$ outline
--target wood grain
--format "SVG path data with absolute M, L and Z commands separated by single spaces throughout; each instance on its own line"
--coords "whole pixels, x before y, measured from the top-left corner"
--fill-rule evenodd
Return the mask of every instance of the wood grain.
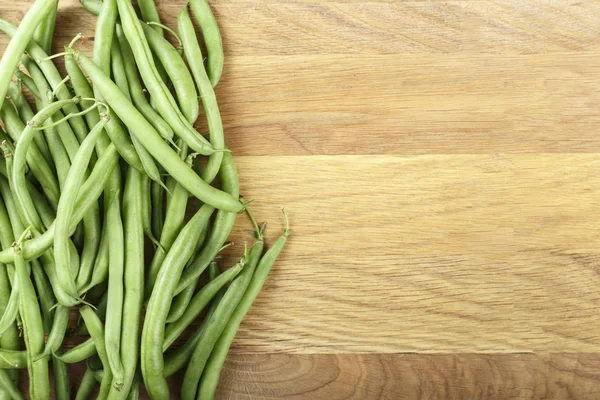
M 278 207 L 285 206 L 294 225 L 289 245 L 239 332 L 224 372 L 219 399 L 600 399 L 599 249 L 600 131 L 600 2 L 589 0 L 483 1 L 397 0 L 221 0 L 212 2 L 223 35 L 227 60 L 224 75 L 217 91 L 229 146 L 236 156 L 244 197 L 257 199 L 253 206 L 258 218 L 269 221 L 268 240 L 272 242 L 283 227 Z M 92 49 L 95 19 L 82 10 L 77 0 L 62 0 L 55 47 L 58 51 L 79 31 L 87 36 L 79 45 L 84 52 Z M 241 215 L 233 237 L 237 245 L 227 251 L 224 262 L 230 264 L 239 255 L 250 225 Z M 33 0 L 0 3 L 0 17 L 17 23 Z M 172 27 L 184 0 L 157 0 L 163 20 Z M 7 39 L 0 35 L 0 49 Z

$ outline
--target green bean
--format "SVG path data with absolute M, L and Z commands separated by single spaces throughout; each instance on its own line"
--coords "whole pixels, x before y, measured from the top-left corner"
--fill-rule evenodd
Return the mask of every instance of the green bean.
M 33 174 L 40 184 L 45 194 L 54 204 L 58 204 L 59 192 L 59 185 L 53 173 L 53 169 L 44 158 L 37 148 L 32 146 L 26 155 L 27 159 L 27 165 L 30 167 Z M 26 127 L 20 119 L 14 109 L 8 103 L 3 105 L 0 111 L 0 117 L 4 123 L 6 129 L 14 141 L 19 141 L 21 133 Z
M 50 387 L 48 377 L 48 358 L 42 358 L 34 361 L 35 357 L 43 352 L 44 344 L 44 332 L 41 314 L 37 300 L 35 290 L 30 278 L 27 266 L 20 249 L 20 242 L 17 242 L 14 248 L 15 256 L 15 268 L 19 281 L 20 294 L 19 309 L 22 320 L 23 328 L 23 334 L 26 346 L 28 371 L 30 384 L 29 387 L 29 392 L 32 399 L 50 399 Z
M 54 313 L 53 307 L 56 302 L 51 285 L 47 277 L 39 260 L 32 260 L 30 262 L 32 266 L 32 273 L 36 290 L 37 290 L 38 296 L 42 314 L 44 328 L 44 332 L 48 333 L 51 330 Z
M 162 265 L 167 253 L 180 232 L 185 218 L 186 208 L 189 192 L 182 186 L 178 184 L 172 190 L 171 200 L 168 202 L 165 219 L 162 231 L 160 235 L 160 245 L 153 257 L 148 273 L 146 284 L 145 297 L 149 298 L 161 265 Z
M 53 355 L 52 364 L 54 373 L 55 387 L 55 398 L 58 400 L 67 399 L 71 398 L 70 390 L 69 375 L 67 365 L 59 359 Z
M 190 336 L 184 344 L 166 355 L 165 357 L 164 376 L 167 377 L 172 375 L 184 367 L 188 362 L 192 355 L 196 345 L 202 336 L 206 328 L 208 322 L 214 313 L 225 292 L 225 288 L 221 288 L 211 301 L 210 307 L 202 323 L 192 336 Z M 212 281 L 219 276 L 219 269 L 216 262 L 212 262 L 209 268 L 209 280 Z
M 139 0 L 138 3 L 142 16 L 143 20 L 146 22 L 153 22 L 160 23 L 160 19 L 154 0 Z M 159 26 L 154 25 L 153 27 L 158 34 L 162 36 L 162 31 Z
M 102 1 L 98 0 L 80 0 L 80 2 L 84 9 L 94 15 L 97 16 L 99 15 L 102 9 L 103 4 Z
M 213 86 L 216 87 L 222 74 L 224 63 L 224 56 L 221 36 L 218 25 L 207 0 L 190 0 L 190 5 L 202 32 L 207 51 L 207 71 Z
M 78 190 L 81 185 L 92 153 L 95 145 L 101 134 L 105 125 L 109 119 L 108 115 L 104 115 L 101 120 L 92 130 L 82 144 L 79 151 L 74 159 L 73 166 L 69 171 L 68 175 L 63 188 L 63 194 L 59 202 L 55 227 L 54 244 L 56 264 L 59 265 L 57 272 L 60 284 L 65 292 L 71 296 L 77 298 L 77 286 L 70 267 L 70 256 L 67 251 L 68 241 L 70 230 L 70 223 L 77 198 Z
M 166 257 L 156 281 L 155 287 L 149 300 L 142 332 L 141 349 L 141 363 L 142 373 L 149 395 L 154 398 L 168 398 L 169 388 L 163 376 L 162 344 L 164 337 L 165 323 L 174 291 L 184 266 L 193 253 L 194 248 L 193 244 L 197 242 L 201 229 L 207 222 L 214 210 L 211 206 L 205 204 L 192 218 L 182 230 Z
M 49 0 L 47 1 L 36 1 L 23 18 L 20 25 L 14 32 L 10 41 L 3 54 L 0 64 L 0 71 L 3 71 L 0 75 L 0 108 L 4 101 L 12 76 L 17 69 L 21 56 L 25 50 L 37 27 L 57 4 L 58 0 Z
M 160 240 L 163 227 L 164 218 L 163 217 L 163 207 L 164 191 L 163 186 L 155 182 L 151 182 L 151 206 L 152 218 L 151 222 L 153 235 L 156 239 Z
M 181 279 L 174 294 L 178 294 L 193 282 L 208 266 L 218 253 L 229 236 L 237 217 L 236 213 L 227 212 L 223 210 L 218 210 L 212 230 L 202 251 L 191 265 L 186 268 L 181 277 Z M 233 197 L 239 197 L 239 185 L 237 172 L 231 154 L 225 152 L 220 171 L 221 183 L 222 189 Z
M 134 380 L 134 382 L 132 384 L 131 388 L 127 397 L 127 400 L 138 400 L 140 396 L 139 387 L 139 382 L 138 380 Z
M 118 42 L 113 40 L 111 52 L 112 67 L 114 79 L 117 86 L 128 100 L 131 101 L 131 97 L 130 93 L 122 55 Z M 156 181 L 161 181 L 160 174 L 152 157 L 149 153 L 138 141 L 135 136 L 131 136 L 131 142 L 133 147 L 139 158 L 142 168 L 139 172 L 144 172 L 152 179 Z
M 150 203 L 151 199 L 151 181 L 149 177 L 145 177 L 142 179 L 141 198 L 141 215 L 143 230 L 146 236 L 150 238 L 153 243 L 158 247 L 159 243 L 157 239 L 153 235 L 151 222 L 152 216 L 152 211 Z
M 0 388 L 1 388 L 14 400 L 24 400 L 24 398 L 13 381 L 12 380 L 7 370 L 0 369 Z
M 221 274 L 202 288 L 192 299 L 189 305 L 181 317 L 176 321 L 170 324 L 166 327 L 163 345 L 163 352 L 167 350 L 171 345 L 179 336 L 198 316 L 214 297 L 220 289 L 224 287 L 229 282 L 235 278 L 241 272 L 247 260 L 243 259 L 243 261 L 238 263 L 233 267 Z M 253 254 L 251 251 L 251 256 L 262 251 L 262 241 L 260 246 L 256 245 L 253 248 Z
M 120 337 L 122 321 L 124 289 L 123 279 L 124 269 L 124 238 L 122 218 L 121 215 L 120 194 L 117 192 L 108 207 L 106 222 L 109 230 L 108 235 L 110 243 L 109 250 L 108 299 L 107 308 L 112 312 L 106 313 L 105 328 L 105 337 L 108 365 L 114 375 L 113 379 L 119 391 L 123 384 L 123 367 L 120 352 Z
M 42 47 L 46 53 L 51 53 L 52 47 L 52 41 L 54 34 L 58 3 L 56 3 L 54 8 L 51 9 L 47 15 L 42 21 L 34 33 L 33 38 Z
M 78 290 L 81 289 L 80 283 L 83 282 L 87 283 L 92 275 L 100 245 L 101 231 L 100 211 L 98 203 L 94 203 L 88 212 L 84 216 L 83 220 L 84 234 L 85 241 L 84 239 L 83 249 L 80 260 L 80 267 L 76 276 L 76 286 Z M 90 164 L 92 160 L 90 157 Z
M 212 83 L 208 76 L 204 67 L 203 59 L 194 28 L 186 6 L 182 10 L 178 16 L 178 26 L 187 60 L 195 80 L 205 112 L 211 143 L 215 148 L 224 148 L 225 146 L 223 131 L 223 127 L 218 105 Z M 211 183 L 218 173 L 221 164 L 223 159 L 223 153 L 216 153 L 211 155 L 203 175 L 203 179 L 207 182 Z
M 210 399 L 214 398 L 221 371 L 225 361 L 227 354 L 242 321 L 248 312 L 261 290 L 270 272 L 273 265 L 281 253 L 285 245 L 290 234 L 289 225 L 287 218 L 284 211 L 286 226 L 283 233 L 262 258 L 252 277 L 250 284 L 244 294 L 221 335 L 217 341 L 212 351 L 202 374 L 199 387 L 198 398 L 205 399 Z
M 123 364 L 124 376 L 120 393 L 114 385 L 111 391 L 110 399 L 126 399 L 133 382 L 138 362 L 139 336 L 142 312 L 144 279 L 144 233 L 142 223 L 142 180 L 147 179 L 136 171 L 130 168 L 128 172 L 123 202 L 124 214 L 124 227 L 126 239 L 125 244 L 125 295 L 123 303 L 123 326 L 119 333 L 121 337 L 120 355 Z
M 46 345 L 44 351 L 40 357 L 44 357 L 49 356 L 58 351 L 58 350 L 62 345 L 68 326 L 70 314 L 70 308 L 61 305 L 58 305 L 55 311 L 55 316 L 50 333 L 49 333 Z
M 88 367 L 81 381 L 74 400 L 89 400 L 96 385 L 96 381 L 94 371 Z
M 93 270 L 90 282 L 83 284 L 83 286 L 78 286 L 80 293 L 84 293 L 105 281 L 108 277 L 109 265 L 109 247 L 110 241 L 107 236 L 110 229 L 106 224 L 103 228 L 102 236 L 98 253 Z
M 43 130 L 45 135 L 54 164 L 59 184 L 61 189 L 71 164 L 69 154 L 64 144 L 61 134 L 63 134 L 70 137 L 70 133 L 65 130 L 66 124 L 61 122 L 60 127 L 61 131 L 51 123 Z M 36 64 L 29 60 L 24 60 L 24 64 L 28 69 L 36 81 L 45 93 L 49 88 L 42 73 L 39 69 Z M 43 97 L 35 99 L 38 110 L 42 109 L 49 105 L 50 101 Z M 61 117 L 57 113 L 56 117 L 52 117 L 52 122 Z
M 96 345 L 93 338 L 89 338 L 89 339 L 63 353 L 62 355 L 56 354 L 57 358 L 66 363 L 77 363 L 85 360 L 97 353 Z
M 95 343 L 96 349 L 103 366 L 105 373 L 101 383 L 100 392 L 98 399 L 105 399 L 107 396 L 111 386 L 112 378 L 112 373 L 109 366 L 106 347 L 104 338 L 105 334 L 105 329 L 97 315 L 94 312 L 89 306 L 84 306 L 80 309 L 80 313 Z
M 217 208 L 233 212 L 238 212 L 244 207 L 236 198 L 207 184 L 199 178 L 187 164 L 180 159 L 175 152 L 164 143 L 156 131 L 143 117 L 118 89 L 114 83 L 107 78 L 97 66 L 82 54 L 74 51 L 75 57 L 84 70 L 91 76 L 95 85 L 103 94 L 106 100 L 112 108 L 123 120 L 140 142 L 167 171 L 182 185 L 194 195 L 206 203 Z
M 0 197 L 0 245 L 5 249 L 9 248 L 14 240 L 10 219 L 3 199 Z M 4 314 L 7 305 L 9 301 L 11 292 L 8 274 L 8 266 L 0 265 L 0 313 Z M 15 323 L 5 327 L 6 330 L 4 334 L 0 336 L 0 348 L 3 348 L 13 350 L 18 350 L 19 346 L 19 338 L 17 328 Z
M 133 103 L 140 112 L 154 127 L 165 140 L 172 142 L 174 133 L 172 129 L 153 108 L 149 104 L 144 93 L 143 88 L 138 75 L 137 68 L 131 48 L 125 37 L 120 24 L 117 24 L 117 35 L 123 56 L 129 89 Z
M 11 99 L 15 101 L 17 108 L 18 113 L 21 118 L 21 120 L 25 123 L 33 118 L 34 114 L 27 100 L 20 90 L 15 84 L 11 83 L 9 87 L 9 92 Z M 37 147 L 39 151 L 47 162 L 51 162 L 52 160 L 49 150 L 43 136 L 41 135 L 36 135 L 34 139 L 35 146 Z
M 195 292 L 199 276 L 194 283 L 190 285 L 180 293 L 174 297 L 166 321 L 167 324 L 172 323 L 176 321 L 183 315 L 187 308 Z
M 118 154 L 114 145 L 110 144 L 98 161 L 89 177 L 80 189 L 73 216 L 71 223 L 71 232 L 74 231 L 76 226 L 90 208 L 97 200 L 104 189 L 104 187 L 111 177 L 113 171 L 118 162 Z M 32 239 L 23 244 L 23 251 L 25 259 L 28 260 L 36 258 L 43 254 L 53 243 L 55 225 L 53 224 L 40 236 Z M 13 262 L 14 257 L 12 249 L 6 249 L 0 252 L 0 263 L 9 263 Z
M 60 100 L 67 100 L 72 97 L 67 88 L 63 83 L 63 78 L 54 64 L 52 60 L 48 59 L 48 55 L 35 41 L 31 40 L 27 45 L 27 53 L 36 61 L 35 64 L 40 68 L 51 87 L 55 91 L 56 97 Z M 75 116 L 67 121 L 77 137 L 82 138 L 86 136 L 88 129 L 82 116 Z M 12 37 L 15 35 L 17 28 L 13 25 L 4 20 L 0 19 L 0 30 Z M 76 105 L 71 105 L 64 110 L 70 114 L 75 114 L 79 111 Z M 39 90 L 42 98 L 45 93 L 40 86 Z M 19 27 L 21 27 L 24 21 L 22 21 Z
M 196 90 L 192 76 L 183 59 L 176 49 L 161 35 L 148 25 L 142 24 L 143 29 L 150 48 L 160 61 L 164 67 L 174 87 L 178 100 L 179 107 L 182 113 L 188 122 L 193 123 L 196 121 L 199 115 L 198 94 Z
M 17 70 L 15 74 L 15 75 L 20 82 L 29 90 L 34 97 L 38 98 L 41 96 L 37 87 L 37 86 L 31 77 L 19 70 Z
M 214 346 L 242 297 L 251 280 L 262 253 L 264 247 L 264 243 L 260 235 L 248 255 L 243 257 L 241 262 L 246 263 L 244 271 L 235 279 L 229 287 L 214 313 L 208 322 L 204 334 L 196 346 L 185 374 L 182 386 L 182 399 L 195 399 L 198 388 L 199 381 L 208 358 Z
M 119 11 L 124 32 L 131 46 L 143 80 L 156 106 L 158 111 L 175 132 L 179 136 L 195 151 L 207 155 L 211 154 L 215 151 L 206 140 L 196 132 L 178 108 L 176 103 L 173 97 L 164 83 L 160 78 L 154 62 L 152 56 L 149 45 L 140 22 L 137 18 L 132 5 L 129 1 L 123 0 L 117 0 Z M 207 154 L 207 150 L 211 150 Z
M 27 367 L 27 351 L 21 351 L 4 349 L 0 349 L 0 369 L 22 369 Z

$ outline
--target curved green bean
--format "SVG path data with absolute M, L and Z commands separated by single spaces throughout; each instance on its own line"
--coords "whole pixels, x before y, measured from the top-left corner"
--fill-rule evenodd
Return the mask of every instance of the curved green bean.
M 265 254 L 261 260 L 252 277 L 251 282 L 240 301 L 217 341 L 203 370 L 199 385 L 198 398 L 203 399 L 210 399 L 214 398 L 220 375 L 223 366 L 228 352 L 243 319 L 246 315 L 260 292 L 271 270 L 273 265 L 281 253 L 290 235 L 289 224 L 284 212 L 286 226 L 283 233 Z M 191 368 L 195 368 L 194 364 Z
M 172 375 L 184 367 L 188 362 L 192 355 L 196 345 L 202 336 L 206 328 L 208 322 L 211 318 L 215 311 L 225 292 L 225 288 L 222 288 L 213 298 L 211 302 L 210 307 L 203 321 L 199 327 L 187 340 L 182 346 L 165 355 L 164 376 L 167 377 Z M 212 262 L 209 268 L 209 281 L 216 279 L 219 275 L 219 269 L 216 262 Z
M 207 71 L 213 87 L 216 87 L 222 74 L 224 63 L 224 55 L 221 36 L 218 25 L 207 0 L 190 0 L 190 5 L 202 32 L 207 51 Z
M 162 343 L 164 339 L 165 324 L 173 294 L 183 268 L 191 256 L 203 226 L 207 223 L 215 208 L 205 204 L 184 227 L 167 255 L 157 278 L 155 287 L 149 300 L 142 331 L 141 350 L 141 367 L 146 387 L 151 397 L 156 398 L 168 398 L 169 388 L 163 376 L 163 370 Z
M 142 24 L 146 38 L 151 49 L 165 69 L 172 83 L 176 93 L 180 110 L 188 122 L 193 124 L 197 119 L 199 115 L 198 94 L 192 76 L 183 59 L 179 53 L 170 42 L 148 25 Z
M 176 321 L 168 325 L 165 330 L 165 335 L 163 345 L 163 352 L 167 350 L 171 345 L 183 332 L 186 328 L 190 326 L 219 291 L 222 288 L 229 282 L 236 278 L 245 266 L 246 261 L 244 258 L 243 261 L 238 263 L 233 267 L 224 272 L 204 286 L 192 299 L 189 305 L 181 317 Z M 254 256 L 262 251 L 262 241 L 260 246 L 256 245 L 250 253 L 250 258 Z
M 193 25 L 186 6 L 182 10 L 178 16 L 178 26 L 185 54 L 193 76 L 199 91 L 206 117 L 210 137 L 210 141 L 214 148 L 225 148 L 223 126 L 215 93 L 211 81 L 208 76 L 204 67 L 203 58 Z M 223 158 L 223 153 L 216 153 L 210 156 L 202 177 L 207 182 L 211 183 L 218 174 Z
M 57 358 L 66 363 L 77 363 L 85 360 L 89 358 L 97 353 L 96 345 L 93 338 L 89 338 L 89 339 L 72 348 L 60 355 L 56 354 Z
M 100 392 L 97 399 L 103 399 L 107 398 L 112 382 L 112 372 L 110 369 L 107 356 L 107 352 L 104 339 L 105 333 L 105 329 L 100 320 L 93 310 L 89 306 L 85 305 L 79 310 L 82 317 L 95 344 L 98 355 L 102 363 L 105 372 L 101 383 Z
M 123 56 L 129 89 L 133 103 L 140 112 L 154 127 L 165 140 L 172 142 L 174 133 L 172 129 L 156 111 L 152 107 L 148 102 L 144 93 L 142 84 L 139 77 L 132 50 L 124 35 L 121 25 L 117 23 L 117 35 Z
M 221 249 L 232 231 L 237 215 L 236 213 L 227 212 L 223 210 L 219 210 L 216 215 L 212 230 L 203 249 L 193 263 L 184 270 L 180 281 L 174 294 L 178 294 L 188 286 L 205 270 Z M 237 171 L 230 153 L 225 153 L 220 172 L 222 190 L 228 193 L 233 197 L 239 197 L 239 185 Z
M 193 170 L 183 161 L 177 155 L 170 147 L 163 142 L 160 136 L 127 99 L 110 79 L 90 60 L 81 53 L 74 51 L 75 57 L 84 70 L 91 76 L 95 86 L 102 92 L 104 97 L 112 108 L 121 118 L 140 142 L 165 169 L 183 186 L 194 195 L 206 203 L 217 208 L 233 212 L 237 212 L 244 208 L 242 204 L 234 197 L 209 185 L 197 176 Z

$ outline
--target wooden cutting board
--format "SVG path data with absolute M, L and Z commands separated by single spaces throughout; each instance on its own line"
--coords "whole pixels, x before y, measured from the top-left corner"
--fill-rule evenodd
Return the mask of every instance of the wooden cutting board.
M 239 169 L 243 196 L 257 200 L 253 207 L 260 220 L 268 220 L 270 243 L 283 227 L 279 207 L 285 206 L 292 222 L 293 236 L 258 300 L 242 326 L 222 375 L 219 399 L 599 399 L 600 395 L 600 2 L 587 0 L 436 1 L 432 0 L 214 0 L 212 4 L 221 28 L 227 57 L 224 76 L 217 90 L 229 144 Z M 84 12 L 76 0 L 61 0 L 56 46 L 57 52 L 80 30 L 86 37 L 80 48 L 91 50 L 95 18 Z M 1 1 L 0 16 L 17 23 L 30 1 Z M 185 1 L 157 0 L 161 15 L 170 27 Z M 236 229 L 237 244 L 226 261 L 239 255 L 250 226 L 242 216 Z

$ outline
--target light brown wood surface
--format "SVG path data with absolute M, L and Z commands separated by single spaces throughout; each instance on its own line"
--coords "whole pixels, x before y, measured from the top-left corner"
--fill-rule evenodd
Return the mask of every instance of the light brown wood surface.
M 436 1 L 432 0 L 221 0 L 211 2 L 223 34 L 226 57 L 225 73 L 217 91 L 229 144 L 238 165 L 244 197 L 257 200 L 253 207 L 260 220 L 268 220 L 271 243 L 283 226 L 278 208 L 285 206 L 292 222 L 293 237 L 240 330 L 224 372 L 219 399 L 600 399 L 600 44 L 600 2 L 587 0 Z M 94 21 L 75 0 L 62 0 L 55 49 L 60 50 L 79 30 L 86 36 L 81 48 L 91 50 Z M 0 2 L 0 16 L 16 23 L 32 1 Z M 161 15 L 170 26 L 185 1 L 158 1 Z M 238 255 L 250 225 L 241 216 L 235 233 L 238 245 L 228 253 L 228 262 Z

